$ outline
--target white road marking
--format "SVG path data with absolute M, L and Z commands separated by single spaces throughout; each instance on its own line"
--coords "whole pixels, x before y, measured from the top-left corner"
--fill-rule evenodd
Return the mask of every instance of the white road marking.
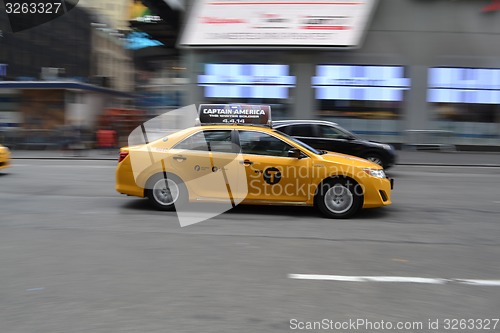
M 371 282 L 396 282 L 411 283 L 434 284 L 444 284 L 448 282 L 446 279 L 434 278 L 411 277 L 392 276 L 366 276 L 364 280 Z
M 444 165 L 436 164 L 406 164 L 396 165 L 398 166 L 405 167 L 426 168 L 482 168 L 484 169 L 499 168 L 499 164 L 483 163 L 485 164 L 469 165 L 458 165 L 448 164 Z
M 445 177 L 457 177 L 461 178 L 468 177 L 468 178 L 475 177 L 489 178 L 496 177 L 496 178 L 500 177 L 500 174 L 484 173 L 456 173 L 452 172 L 448 173 L 435 172 L 427 171 L 429 172 L 419 171 L 398 171 L 393 174 L 389 171 L 387 173 L 391 178 L 395 178 L 397 180 L 399 176 L 415 176 L 438 177 L 442 178 Z
M 457 279 L 453 281 L 455 282 L 468 285 L 487 286 L 500 286 L 500 280 L 481 280 L 467 279 L 463 279 L 459 280 Z
M 304 274 L 290 274 L 287 276 L 291 279 L 310 280 L 337 281 L 342 282 L 381 282 L 404 283 L 434 284 L 440 285 L 452 283 L 455 284 L 462 284 L 474 286 L 500 286 L 500 280 L 472 279 L 458 279 L 454 278 L 450 279 L 440 278 L 407 277 L 401 276 L 354 276 L 332 275 Z

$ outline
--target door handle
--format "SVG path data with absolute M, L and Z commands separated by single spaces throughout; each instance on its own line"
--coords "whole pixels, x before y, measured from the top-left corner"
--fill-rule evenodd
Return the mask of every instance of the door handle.
M 174 156 L 173 159 L 179 162 L 182 161 L 186 160 L 187 158 L 183 156 Z
M 240 161 L 240 164 L 243 164 L 247 166 L 250 165 L 255 164 L 249 160 L 243 160 L 245 161 Z

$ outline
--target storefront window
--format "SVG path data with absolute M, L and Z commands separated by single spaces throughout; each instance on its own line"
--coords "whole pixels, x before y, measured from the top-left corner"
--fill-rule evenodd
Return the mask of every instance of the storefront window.
M 386 141 L 397 141 L 399 134 L 399 121 L 403 108 L 404 94 L 410 85 L 410 80 L 405 77 L 404 67 L 400 66 L 334 65 L 317 65 L 316 70 L 316 75 L 311 79 L 317 101 L 317 115 L 324 119 L 336 122 L 356 133 L 375 139 Z
M 274 119 L 286 118 L 290 111 L 289 98 L 292 90 L 295 86 L 295 76 L 289 76 L 289 65 L 271 64 L 205 64 L 203 74 L 198 76 L 198 86 L 203 87 L 203 95 L 206 101 L 210 103 L 222 104 L 229 103 L 238 103 L 261 104 L 271 105 L 273 118 Z
M 498 131 L 500 120 L 500 111 L 498 105 L 500 101 L 500 69 L 466 68 L 437 67 L 429 69 L 429 83 L 427 99 L 431 106 L 435 124 L 438 129 L 451 131 L 457 143 L 467 143 L 488 144 L 498 140 Z

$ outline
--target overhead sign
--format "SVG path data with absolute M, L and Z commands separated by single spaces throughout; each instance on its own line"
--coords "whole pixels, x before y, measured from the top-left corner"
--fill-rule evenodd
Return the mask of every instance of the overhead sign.
M 180 47 L 260 47 L 264 48 L 297 47 L 336 47 L 340 48 L 353 47 L 360 45 L 363 33 L 378 0 L 323 0 L 319 1 L 261 0 L 240 0 L 236 1 L 220 0 L 195 0 L 180 42 Z
M 261 105 L 217 104 L 201 104 L 199 108 L 199 118 L 201 124 L 242 124 L 265 125 L 269 125 L 271 120 L 271 107 L 268 105 Z

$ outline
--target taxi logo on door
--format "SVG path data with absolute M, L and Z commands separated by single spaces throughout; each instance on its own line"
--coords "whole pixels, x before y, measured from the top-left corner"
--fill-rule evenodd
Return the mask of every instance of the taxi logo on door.
M 278 169 L 274 167 L 270 167 L 270 168 L 265 169 L 263 175 L 264 181 L 269 184 L 272 185 L 279 183 L 281 179 L 281 173 Z

